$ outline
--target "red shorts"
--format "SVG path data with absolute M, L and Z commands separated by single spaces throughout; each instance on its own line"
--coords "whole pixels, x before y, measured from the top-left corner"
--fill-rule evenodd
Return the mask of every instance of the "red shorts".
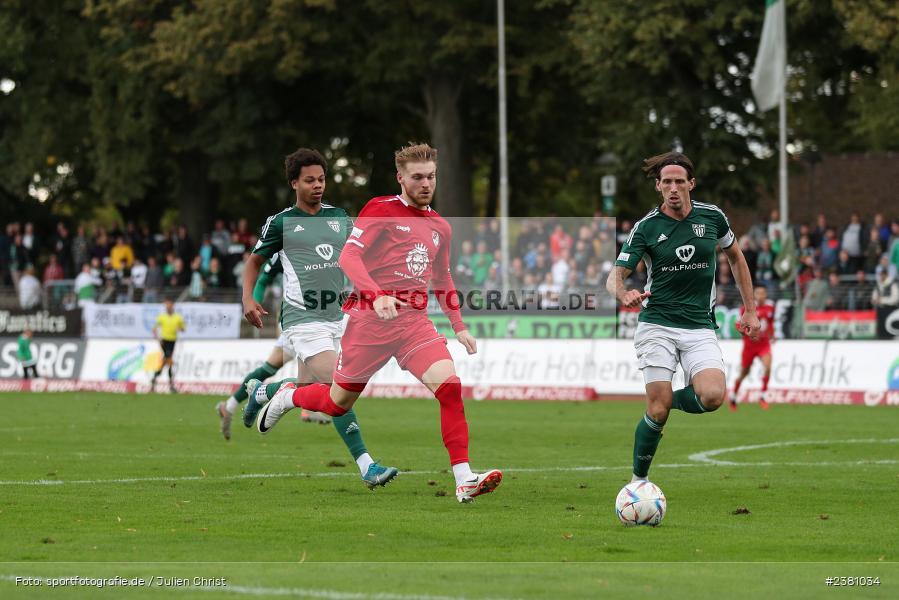
M 398 321 L 377 321 L 350 317 L 341 341 L 341 348 L 334 373 L 334 381 L 346 389 L 361 391 L 370 378 L 392 358 L 396 358 L 398 365 L 420 379 L 426 370 L 438 360 L 452 360 L 446 345 L 446 338 L 438 333 L 432 322 L 425 315 L 413 319 Z
M 741 367 L 744 369 L 749 369 L 755 357 L 760 357 L 771 354 L 771 347 L 770 342 L 764 342 L 748 343 L 744 342 L 741 360 Z

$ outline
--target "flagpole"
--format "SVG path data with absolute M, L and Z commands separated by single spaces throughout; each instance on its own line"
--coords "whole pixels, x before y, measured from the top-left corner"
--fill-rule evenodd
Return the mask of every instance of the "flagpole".
M 784 17 L 781 21 L 781 38 L 784 44 L 784 56 L 783 67 L 784 71 L 781 78 L 781 89 L 779 95 L 779 209 L 781 220 L 782 243 L 785 243 L 788 230 L 789 214 L 788 181 L 786 141 L 787 136 L 786 95 L 787 44 L 786 29 L 786 4 L 784 1 L 783 12 Z
M 508 162 L 507 123 L 506 77 L 505 32 L 504 0 L 497 0 L 498 67 L 498 104 L 499 136 L 498 160 L 499 164 L 499 183 L 498 187 L 499 197 L 502 293 L 504 301 L 510 287 L 509 266 L 509 185 Z

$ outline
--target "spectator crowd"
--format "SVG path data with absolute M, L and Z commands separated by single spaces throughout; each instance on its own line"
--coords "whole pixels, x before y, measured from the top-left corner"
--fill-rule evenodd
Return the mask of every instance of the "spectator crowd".
M 46 236 L 36 233 L 33 223 L 9 223 L 0 234 L 0 286 L 14 286 L 22 309 L 31 309 L 41 304 L 44 291 L 58 304 L 68 308 L 101 299 L 108 301 L 160 301 L 163 288 L 184 288 L 190 300 L 203 300 L 212 289 L 237 287 L 241 280 L 244 262 L 258 238 L 243 218 L 233 223 L 217 220 L 212 230 L 197 243 L 182 224 L 165 232 L 155 232 L 145 225 L 139 227 L 133 223 L 109 230 L 99 226 L 88 231 L 84 225 L 76 225 L 73 230 L 64 222 L 57 223 L 55 233 Z
M 131 223 L 113 229 L 58 223 L 52 236 L 39 234 L 32 223 L 8 223 L 0 233 L 0 286 L 14 286 L 22 309 L 39 306 L 44 292 L 58 305 L 70 307 L 87 302 L 158 301 L 164 289 L 176 288 L 189 300 L 204 300 L 215 290 L 240 287 L 244 263 L 258 238 L 244 218 L 232 223 L 221 219 L 197 243 L 183 226 L 170 227 L 165 233 Z M 812 223 L 782 229 L 777 210 L 753 226 L 738 239 L 755 282 L 767 286 L 772 297 L 798 293 L 808 310 L 862 310 L 880 306 L 899 306 L 899 219 L 888 220 L 879 212 L 868 222 L 854 212 L 846 223 L 831 224 L 823 213 Z M 546 307 L 565 305 L 574 298 L 600 297 L 613 262 L 634 224 L 629 219 L 610 220 L 599 213 L 583 219 L 534 218 L 512 219 L 510 225 L 509 289 L 534 291 Z M 475 225 L 458 237 L 452 269 L 457 287 L 462 293 L 503 289 L 499 222 L 496 218 L 467 220 Z M 726 256 L 719 254 L 717 277 L 719 305 L 734 306 L 741 303 Z M 641 288 L 646 277 L 641 268 L 630 277 L 629 286 Z
M 513 291 L 530 292 L 539 297 L 544 308 L 567 307 L 594 308 L 612 265 L 616 243 L 614 221 L 598 213 L 590 219 L 512 219 L 510 225 L 509 289 Z M 455 285 L 461 292 L 499 290 L 503 288 L 500 241 L 500 225 L 498 219 L 477 219 L 474 235 L 462 241 L 454 263 L 453 274 Z

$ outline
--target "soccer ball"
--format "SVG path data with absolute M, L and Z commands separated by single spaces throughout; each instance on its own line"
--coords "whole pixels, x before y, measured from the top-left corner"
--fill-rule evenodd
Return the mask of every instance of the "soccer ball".
M 630 483 L 623 487 L 616 498 L 616 513 L 620 521 L 628 526 L 643 525 L 656 526 L 660 524 L 667 510 L 667 501 L 661 489 L 653 483 L 647 480 L 638 480 Z

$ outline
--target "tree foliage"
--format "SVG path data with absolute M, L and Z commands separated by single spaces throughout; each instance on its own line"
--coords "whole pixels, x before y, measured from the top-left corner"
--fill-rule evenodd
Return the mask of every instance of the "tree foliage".
M 369 196 L 395 191 L 391 152 L 405 141 L 428 139 L 442 151 L 438 208 L 448 214 L 495 213 L 497 176 L 496 5 L 478 0 L 427 3 L 410 0 L 249 0 L 180 2 L 176 0 L 4 0 L 0 5 L 0 78 L 14 82 L 15 89 L 0 97 L 0 192 L 5 210 L 86 215 L 99 203 L 116 206 L 126 218 L 156 222 L 167 208 L 178 208 L 182 220 L 198 232 L 213 215 L 259 218 L 290 201 L 282 167 L 283 156 L 300 145 L 324 148 L 334 166 L 329 200 L 357 209 Z M 613 3 L 584 0 L 506 2 L 512 214 L 590 214 L 596 209 L 600 176 L 617 173 L 623 211 L 635 215 L 656 198 L 639 169 L 642 157 L 680 147 L 699 164 L 702 199 L 747 204 L 775 180 L 776 113 L 756 113 L 748 84 L 763 19 L 763 2 L 688 0 Z M 790 139 L 800 153 L 897 149 L 898 141 L 899 8 L 886 0 L 788 0 Z M 33 198 L 35 188 L 43 189 L 43 205 Z

